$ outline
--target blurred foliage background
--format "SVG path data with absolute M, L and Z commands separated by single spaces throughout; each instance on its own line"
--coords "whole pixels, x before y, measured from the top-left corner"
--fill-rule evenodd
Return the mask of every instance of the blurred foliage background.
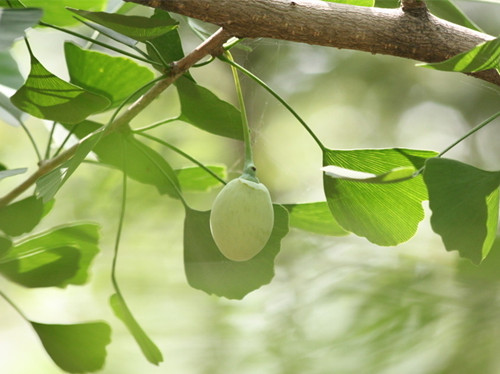
M 60 192 L 54 209 L 43 223 L 41 229 L 76 220 L 97 221 L 102 227 L 101 254 L 94 263 L 90 284 L 80 288 L 28 290 L 0 279 L 2 289 L 16 301 L 29 317 L 39 322 L 58 323 L 105 319 L 113 326 L 113 342 L 108 349 L 108 359 L 103 373 L 182 373 L 186 374 L 263 373 L 329 373 L 494 374 L 500 372 L 500 240 L 479 268 L 446 251 L 429 226 L 429 213 L 413 239 L 397 247 L 378 247 L 359 237 L 321 237 L 293 229 L 284 240 L 276 262 L 275 280 L 239 301 L 220 299 L 190 288 L 184 277 L 182 252 L 183 208 L 178 202 L 158 194 L 155 189 L 130 181 L 127 212 L 117 273 L 132 311 L 163 353 L 166 361 L 157 368 L 144 360 L 131 336 L 109 310 L 108 298 L 112 291 L 109 274 L 121 194 L 121 174 L 117 171 L 84 163 Z M 329 148 L 410 147 L 440 151 L 476 124 L 500 109 L 500 90 L 468 76 L 416 68 L 415 62 L 384 56 L 269 40 L 247 40 L 234 57 L 286 98 Z M 323 200 L 320 151 L 293 118 L 274 99 L 248 79 L 242 77 L 254 139 L 256 160 L 260 178 L 269 188 L 275 202 L 287 203 Z M 0 360 L 2 374 L 61 373 L 49 359 L 32 331 L 5 302 L 0 303 Z M 241 143 L 205 133 L 179 121 L 156 129 L 156 134 L 208 164 L 226 164 L 231 172 L 239 172 L 243 160 Z M 485 169 L 500 169 L 498 120 L 449 153 L 449 156 Z M 37 167 L 28 140 L 20 129 L 0 123 L 0 158 L 8 167 Z M 61 46 L 67 36 L 42 29 L 29 32 L 34 52 L 49 70 L 62 78 L 66 77 Z M 218 61 L 192 72 L 198 81 L 234 104 L 236 100 L 229 68 Z M 488 34 L 499 35 L 499 5 L 492 3 L 457 2 Z M 138 127 L 178 114 L 176 92 L 171 88 L 132 124 Z M 196 209 L 209 209 L 217 190 L 206 194 L 187 194 L 187 199 Z M 34 119 L 27 124 L 40 144 L 46 144 L 48 125 Z M 25 47 L 19 42 L 13 51 L 25 75 L 28 68 Z M 186 52 L 199 42 L 181 20 Z M 177 167 L 190 166 L 186 161 L 156 146 Z M 21 180 L 22 176 L 1 182 L 2 195 Z

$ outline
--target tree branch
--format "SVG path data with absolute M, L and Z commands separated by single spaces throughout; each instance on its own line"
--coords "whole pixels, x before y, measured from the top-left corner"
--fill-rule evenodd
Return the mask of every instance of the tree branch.
M 190 68 L 196 63 L 209 55 L 220 55 L 223 44 L 232 36 L 222 29 L 220 29 L 202 43 L 190 53 L 180 60 L 173 64 L 170 75 L 160 81 L 128 108 L 122 115 L 118 117 L 106 128 L 106 132 L 110 132 L 115 131 L 124 126 L 128 125 L 130 121 L 134 118 L 156 98 L 161 93 Z M 0 208 L 4 207 L 36 183 L 39 178 L 47 174 L 75 155 L 79 146 L 88 136 L 79 142 L 52 159 L 41 162 L 39 168 L 23 182 L 0 199 Z
M 472 48 L 480 43 L 494 39 L 494 37 L 443 20 L 432 15 L 428 12 L 424 2 L 419 0 L 404 0 L 403 8 L 395 9 L 371 8 L 314 0 L 124 0 L 181 14 L 221 26 L 229 33 L 239 38 L 272 38 L 325 46 L 357 50 L 378 54 L 391 55 L 426 62 L 439 62 Z M 472 75 L 500 86 L 500 75 L 494 70 L 486 70 Z

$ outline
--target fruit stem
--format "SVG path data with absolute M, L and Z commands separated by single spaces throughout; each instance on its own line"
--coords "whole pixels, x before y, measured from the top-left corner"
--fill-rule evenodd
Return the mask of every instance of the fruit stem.
M 236 89 L 237 93 L 241 116 L 243 134 L 243 138 L 245 150 L 245 158 L 243 170 L 242 178 L 250 180 L 258 183 L 259 182 L 256 176 L 256 169 L 255 165 L 253 161 L 253 154 L 251 146 L 251 141 L 250 130 L 248 122 L 244 100 L 241 85 L 238 74 L 238 70 L 231 64 L 231 68 Z M 234 63 L 234 60 L 230 52 L 226 50 L 225 56 L 228 60 Z

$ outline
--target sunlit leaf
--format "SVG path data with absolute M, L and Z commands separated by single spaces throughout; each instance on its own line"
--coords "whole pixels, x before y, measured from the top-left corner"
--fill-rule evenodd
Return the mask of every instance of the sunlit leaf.
M 36 117 L 66 123 L 77 123 L 82 121 L 91 114 L 102 111 L 110 105 L 110 101 L 106 97 L 89 92 L 79 87 L 69 83 L 57 77 L 44 68 L 41 64 L 30 51 L 31 59 L 31 70 L 26 82 L 11 98 L 12 103 L 22 110 Z
M 10 102 L 9 98 L 4 95 L 4 94 L 0 92 L 0 119 L 1 119 L 8 124 L 14 126 L 19 126 L 21 122 L 23 112 L 21 111 Z
M 119 106 L 129 95 L 147 83 L 154 79 L 154 74 L 148 69 L 137 64 L 129 59 L 121 57 L 113 57 L 103 53 L 95 51 L 85 50 L 74 44 L 67 42 L 64 47 L 67 64 L 71 82 L 72 83 L 89 91 L 107 97 L 111 102 L 111 107 Z
M 352 5 L 361 6 L 371 7 L 374 6 L 375 2 L 375 0 L 324 0 L 322 1 L 331 2 L 340 3 Z
M 185 77 L 181 77 L 176 82 L 176 86 L 178 91 L 181 107 L 181 114 L 179 119 L 183 121 L 191 124 L 201 129 L 214 134 L 241 140 L 243 137 L 240 112 L 232 105 L 220 99 L 209 90 L 196 84 L 191 80 Z
M 459 9 L 452 1 L 448 0 L 426 0 L 425 2 L 431 13 L 438 17 L 459 25 L 478 31 L 482 30 Z
M 34 25 L 36 25 L 42 16 L 42 9 L 0 9 L 0 51 L 8 49 L 16 39 L 23 37 L 26 29 Z
M 342 228 L 333 217 L 326 202 L 312 202 L 314 203 L 290 204 L 283 205 L 289 212 L 289 221 L 290 226 L 303 230 L 323 235 L 336 236 L 342 236 L 350 234 Z
M 43 18 L 41 20 L 49 24 L 60 26 L 74 25 L 79 22 L 74 18 L 74 14 L 66 10 L 69 6 L 81 9 L 96 11 L 103 10 L 108 0 L 32 0 L 22 0 L 23 4 L 28 7 L 43 8 Z
M 424 217 L 422 201 L 427 199 L 426 188 L 421 176 L 397 183 L 376 184 L 332 178 L 324 174 L 324 189 L 329 207 L 334 217 L 343 228 L 367 239 L 375 244 L 387 246 L 395 245 L 408 240 L 415 234 L 418 224 Z M 436 152 L 393 148 L 395 149 L 336 150 L 326 150 L 323 155 L 323 164 L 379 175 L 400 167 L 420 169 L 427 158 L 435 156 Z
M 120 294 L 113 294 L 110 298 L 110 304 L 115 314 L 125 325 L 136 341 L 147 360 L 153 364 L 157 365 L 163 361 L 162 353 L 152 340 L 148 336 L 137 322 L 131 313 L 123 298 Z
M 329 165 L 322 168 L 326 175 L 332 178 L 355 181 L 369 183 L 376 183 L 380 184 L 389 183 L 394 183 L 399 182 L 413 178 L 417 170 L 412 166 L 400 167 L 394 168 L 384 173 L 379 174 L 369 173 L 344 168 L 333 165 Z
M 78 248 L 68 246 L 60 247 L 46 249 L 41 249 L 41 253 L 34 249 L 34 254 L 30 253 L 23 257 L 5 262 L 0 261 L 0 273 L 7 278 L 14 282 L 30 288 L 39 287 L 47 287 L 58 286 L 66 280 L 74 276 L 78 270 L 78 266 L 80 254 Z
M 140 41 L 146 41 L 157 37 L 173 30 L 177 27 L 178 22 L 172 19 L 161 19 L 150 17 L 150 18 L 141 16 L 117 14 L 101 12 L 90 12 L 78 9 L 68 8 L 73 12 L 82 17 L 109 28 L 133 39 Z
M 42 198 L 44 202 L 51 200 L 62 186 L 77 168 L 94 147 L 101 137 L 102 133 L 97 133 L 90 136 L 79 145 L 74 156 L 59 167 L 37 180 L 36 185 L 37 185 L 36 190 L 38 196 Z
M 27 168 L 21 168 L 5 170 L 0 168 L 0 180 L 5 178 L 21 174 L 25 173 L 27 170 Z
M 200 167 L 190 167 L 176 170 L 177 177 L 179 181 L 182 191 L 192 191 L 205 192 L 215 187 L 221 186 L 221 182 L 211 175 L 205 170 Z M 223 166 L 207 166 L 207 168 L 222 179 L 227 178 L 227 169 Z
M 429 192 L 429 204 L 432 211 L 431 224 L 434 231 L 440 235 L 447 251 L 458 250 L 461 256 L 467 258 L 476 264 L 481 262 L 487 255 L 493 243 L 496 233 L 498 221 L 498 188 L 500 184 L 500 171 L 494 172 L 485 171 L 457 161 L 443 158 L 434 158 L 427 161 L 424 172 L 424 179 Z
M 57 228 L 28 239 L 12 247 L 1 260 L 0 272 L 13 281 L 28 287 L 65 287 L 70 284 L 81 285 L 87 282 L 89 267 L 93 259 L 99 251 L 98 244 L 99 237 L 98 226 L 94 224 L 75 224 Z
M 241 299 L 250 292 L 270 282 L 274 275 L 274 260 L 280 249 L 280 243 L 282 239 L 288 232 L 288 215 L 286 209 L 276 204 L 274 210 L 275 221 L 273 230 L 270 238 L 264 249 L 249 261 L 237 262 L 229 260 L 221 254 L 212 237 L 209 224 L 210 211 L 198 211 L 187 208 L 184 226 L 184 261 L 186 276 L 190 285 L 207 293 L 225 297 L 231 299 Z
M 18 236 L 31 231 L 40 221 L 44 214 L 44 205 L 41 199 L 37 199 L 35 196 L 31 196 L 22 200 L 15 202 L 0 209 L 0 230 L 10 236 Z
M 39 337 L 45 349 L 54 362 L 63 370 L 70 373 L 79 373 L 94 372 L 102 368 L 105 362 L 106 354 L 106 347 L 111 341 L 111 329 L 105 322 L 95 322 L 63 325 L 59 324 L 44 324 L 30 321 L 32 326 Z
M 459 54 L 447 60 L 436 63 L 431 63 L 419 64 L 416 66 L 421 66 L 433 69 L 446 71 L 465 72 L 467 73 L 480 71 L 490 69 L 500 69 L 500 38 L 495 38 L 497 39 L 482 43 L 468 51 Z
M 8 51 L 0 51 L 0 81 L 2 85 L 15 89 L 17 89 L 22 86 L 24 80 L 22 76 L 19 71 L 17 63 Z
M 126 171 L 129 177 L 143 183 L 153 185 L 157 188 L 160 194 L 167 194 L 173 197 L 178 197 L 180 189 L 176 174 L 167 161 L 158 153 L 143 143 L 136 139 L 132 133 L 128 132 L 116 132 L 104 136 L 94 149 L 100 161 Z
M 25 8 L 25 6 L 18 0 L 0 0 L 0 7 L 10 8 L 17 9 L 21 8 Z

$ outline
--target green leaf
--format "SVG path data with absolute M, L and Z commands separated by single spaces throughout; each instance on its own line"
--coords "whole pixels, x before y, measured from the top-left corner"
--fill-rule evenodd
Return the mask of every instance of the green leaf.
M 201 129 L 214 134 L 236 139 L 242 140 L 243 136 L 240 112 L 232 105 L 220 99 L 207 89 L 198 85 L 191 80 L 185 77 L 181 77 L 176 82 L 176 86 L 178 91 L 181 107 L 181 113 L 179 120 L 189 123 Z
M 498 221 L 498 188 L 500 184 L 500 171 L 494 172 L 485 171 L 457 161 L 443 158 L 432 158 L 427 161 L 424 172 L 424 179 L 429 192 L 429 204 L 432 211 L 431 224 L 434 231 L 440 235 L 447 250 L 458 250 L 460 256 L 467 258 L 476 264 L 481 262 L 487 255 L 495 238 Z
M 63 26 L 74 25 L 78 23 L 73 14 L 67 10 L 68 5 L 77 8 L 96 11 L 103 10 L 108 0 L 48 0 L 22 0 L 25 6 L 29 7 L 42 8 L 43 10 L 43 16 L 42 21 L 46 22 L 46 23 L 58 26 Z
M 77 123 L 82 121 L 90 115 L 103 110 L 109 106 L 110 102 L 106 97 L 89 92 L 79 87 L 62 80 L 46 70 L 30 51 L 31 59 L 31 70 L 26 82 L 11 98 L 12 103 L 22 110 L 36 117 L 66 123 Z
M 63 370 L 70 373 L 77 373 L 94 372 L 100 369 L 104 366 L 106 355 L 106 347 L 111 341 L 111 329 L 106 323 L 100 322 L 96 322 L 66 325 L 56 324 L 44 324 L 31 321 L 32 326 L 39 337 L 45 349 L 54 362 Z
M 324 0 L 322 1 L 331 2 L 340 3 L 359 6 L 373 7 L 375 3 L 375 0 Z
M 8 51 L 0 51 L 0 82 L 2 82 L 2 85 L 12 88 L 17 89 L 23 84 L 24 80 L 22 76 L 19 71 L 17 63 Z
M 362 172 L 355 170 L 348 169 L 332 165 L 329 165 L 322 168 L 326 175 L 333 178 L 368 183 L 375 183 L 380 184 L 391 183 L 395 183 L 411 179 L 414 177 L 417 170 L 412 166 L 402 167 L 398 167 L 381 174 L 377 174 Z
M 0 9 L 0 51 L 7 50 L 13 44 L 15 40 L 24 36 L 26 29 L 37 24 L 42 16 L 42 9 Z
M 482 43 L 468 51 L 459 54 L 447 60 L 436 63 L 426 63 L 416 65 L 437 70 L 460 72 L 468 73 L 491 69 L 500 69 L 500 38 L 495 38 L 497 39 Z
M 154 79 L 154 74 L 148 69 L 137 64 L 129 59 L 121 57 L 113 57 L 100 52 L 85 50 L 74 44 L 67 42 L 65 45 L 65 55 L 71 82 L 72 83 L 89 91 L 107 97 L 111 102 L 110 108 L 120 105 L 128 96 L 147 83 Z
M 99 227 L 95 224 L 75 224 L 57 228 L 26 240 L 12 247 L 0 261 L 0 272 L 11 280 L 27 287 L 59 287 L 63 288 L 70 284 L 77 285 L 85 284 L 88 279 L 88 271 L 93 258 L 98 254 Z
M 478 31 L 482 30 L 460 10 L 452 1 L 448 0 L 426 0 L 425 2 L 431 13 L 438 17 L 459 25 Z
M 0 180 L 9 177 L 25 173 L 28 169 L 26 168 L 18 168 L 16 169 L 12 169 L 8 170 L 0 169 Z
M 12 246 L 12 242 L 9 238 L 2 236 L 0 236 L 0 259 Z
M 144 42 L 169 32 L 177 28 L 178 22 L 170 18 L 170 19 L 150 17 L 151 18 L 140 16 L 116 14 L 101 12 L 90 12 L 72 8 L 67 8 L 82 17 L 104 26 L 133 39 Z
M 37 184 L 36 191 L 37 195 L 42 198 L 44 202 L 51 200 L 62 186 L 77 168 L 85 158 L 102 136 L 102 133 L 97 133 L 90 136 L 86 139 L 82 141 L 73 157 L 51 172 L 38 179 L 36 183 Z
M 18 236 L 28 232 L 32 231 L 42 218 L 44 214 L 44 205 L 41 199 L 37 199 L 34 195 L 13 203 L 0 209 L 0 229 L 6 234 L 10 236 Z
M 60 247 L 46 249 L 42 249 L 42 252 L 29 253 L 22 257 L 4 262 L 0 261 L 0 273 L 10 280 L 16 283 L 30 288 L 41 287 L 48 287 L 57 286 L 63 283 L 67 279 L 72 278 L 78 270 L 78 265 L 80 254 L 78 248 L 68 246 Z
M 156 186 L 160 194 L 167 194 L 175 198 L 179 196 L 180 189 L 176 174 L 166 160 L 158 153 L 143 143 L 136 139 L 132 133 L 128 132 L 116 132 L 104 136 L 94 149 L 95 152 L 101 162 L 114 166 L 121 170 L 126 170 L 128 176 L 142 183 Z
M 329 207 L 334 217 L 343 228 L 367 239 L 376 244 L 386 246 L 395 245 L 408 240 L 415 234 L 418 224 L 424 217 L 422 201 L 427 199 L 426 188 L 421 176 L 398 183 L 376 184 L 331 178 L 325 174 L 323 179 L 325 193 Z M 380 175 L 399 167 L 420 169 L 427 158 L 435 156 L 436 152 L 394 148 L 392 149 L 334 150 L 324 150 L 323 159 L 323 165 L 335 165 L 342 168 Z
M 182 190 L 187 191 L 206 192 L 213 188 L 221 185 L 221 182 L 208 173 L 207 171 L 200 167 L 189 167 L 176 170 L 177 177 Z M 207 166 L 207 168 L 222 179 L 227 178 L 227 169 L 223 166 Z
M 162 61 L 157 55 L 156 51 L 158 51 L 166 63 L 177 61 L 184 57 L 184 54 L 180 37 L 177 30 L 173 30 L 173 31 L 162 35 L 150 40 L 151 44 L 154 46 L 154 50 L 148 43 L 147 48 L 148 55 L 154 60 L 161 63 Z M 168 13 L 160 9 L 156 9 L 151 19 L 165 20 L 163 22 L 170 22 L 172 19 Z
M 274 210 L 275 219 L 274 226 L 270 239 L 262 251 L 250 260 L 242 262 L 231 261 L 222 255 L 213 240 L 210 230 L 210 211 L 198 211 L 187 208 L 184 226 L 184 262 L 187 279 L 190 285 L 207 293 L 225 297 L 229 299 L 241 299 L 250 292 L 270 282 L 274 275 L 274 260 L 280 249 L 280 243 L 282 239 L 288 232 L 288 215 L 286 209 L 276 204 Z
M 336 236 L 342 236 L 350 234 L 342 228 L 333 217 L 326 202 L 315 202 L 313 203 L 291 204 L 282 205 L 288 210 L 289 214 L 290 226 L 303 230 L 323 235 Z
M 163 361 L 162 353 L 152 340 L 148 336 L 137 322 L 131 313 L 123 298 L 120 294 L 116 293 L 110 297 L 110 304 L 115 314 L 126 326 L 136 341 L 147 360 L 153 364 L 157 365 Z
M 0 118 L 10 125 L 15 126 L 19 126 L 22 120 L 22 115 L 23 113 L 10 102 L 9 98 L 4 95 L 4 94 L 0 92 Z
M 16 9 L 21 8 L 25 8 L 25 6 L 18 0 L 0 0 L 0 7 L 10 8 L 14 8 Z

